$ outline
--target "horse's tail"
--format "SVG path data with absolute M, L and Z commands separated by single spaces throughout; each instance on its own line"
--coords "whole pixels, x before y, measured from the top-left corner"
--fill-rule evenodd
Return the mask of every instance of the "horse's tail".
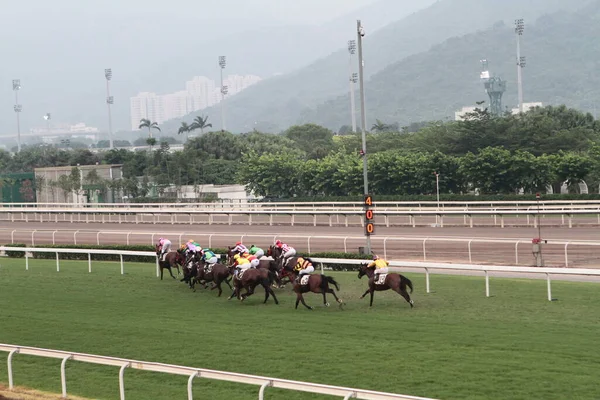
M 333 284 L 339 292 L 340 289 L 339 284 L 335 280 L 333 277 L 322 275 L 322 289 L 325 289 L 325 285 L 328 283 Z
M 400 275 L 402 289 L 406 290 L 406 286 L 408 286 L 410 289 L 410 293 L 414 292 L 413 291 L 413 286 L 411 280 L 402 275 Z

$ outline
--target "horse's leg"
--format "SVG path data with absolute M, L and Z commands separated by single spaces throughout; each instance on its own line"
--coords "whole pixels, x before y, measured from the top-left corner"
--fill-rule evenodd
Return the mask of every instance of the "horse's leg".
M 303 297 L 302 293 L 298 293 L 298 295 L 300 298 L 300 300 L 304 306 L 310 310 L 313 310 L 313 307 L 308 306 L 305 301 Z
M 295 309 L 297 309 L 300 302 L 300 294 L 297 294 L 297 297 L 295 305 Z
M 268 287 L 268 289 L 270 293 L 274 299 L 276 305 L 277 304 L 278 306 L 279 302 L 273 290 L 271 289 L 273 288 Z
M 322 292 L 324 304 L 325 307 L 329 307 L 330 306 L 328 302 L 327 303 L 326 294 L 326 289 L 322 289 Z
M 342 302 L 337 296 L 334 290 L 335 289 L 329 288 L 327 289 L 327 293 L 328 293 L 332 294 L 338 303 L 342 303 Z
M 161 265 L 160 270 L 160 279 L 163 280 L 163 271 L 164 269 Z
M 228 285 L 231 290 L 232 288 L 232 287 L 230 283 L 230 279 L 225 279 L 224 282 Z
M 414 307 L 414 303 L 410 297 L 410 296 L 406 290 L 401 289 L 400 285 L 398 288 L 394 288 L 394 291 L 398 292 L 410 305 L 412 309 Z
M 269 289 L 267 287 L 263 288 L 265 289 L 265 299 L 263 303 L 263 304 L 267 304 L 266 303 L 269 297 L 270 293 Z
M 372 307 L 373 303 L 374 293 L 374 289 L 371 288 L 370 291 L 370 307 Z
M 361 299 L 362 299 L 369 293 L 371 289 L 369 287 L 369 290 L 368 288 L 360 298 Z
M 172 272 L 172 268 L 170 267 L 169 266 L 168 270 L 170 274 L 173 279 L 176 279 Z

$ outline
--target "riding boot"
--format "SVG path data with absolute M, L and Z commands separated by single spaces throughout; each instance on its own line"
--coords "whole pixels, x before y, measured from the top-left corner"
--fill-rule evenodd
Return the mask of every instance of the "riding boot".
M 379 276 L 380 274 L 379 273 L 375 273 L 374 278 L 374 282 L 377 282 L 379 280 Z

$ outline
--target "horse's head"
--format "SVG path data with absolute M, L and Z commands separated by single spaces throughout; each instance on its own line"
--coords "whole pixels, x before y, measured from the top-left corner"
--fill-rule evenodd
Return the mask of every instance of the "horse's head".
M 268 251 L 267 255 L 275 259 L 277 259 L 281 257 L 282 253 L 282 249 L 274 245 L 271 245 L 268 250 Z
M 155 246 L 155 251 L 157 255 L 160 255 L 161 248 L 160 244 L 157 243 Z
M 359 268 L 358 277 L 360 279 L 365 275 L 367 275 L 367 266 L 369 266 L 365 263 L 362 263 Z

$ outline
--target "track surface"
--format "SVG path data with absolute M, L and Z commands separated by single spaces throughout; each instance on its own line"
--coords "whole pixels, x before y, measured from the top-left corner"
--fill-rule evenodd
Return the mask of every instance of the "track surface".
M 276 235 L 301 251 L 308 251 L 308 239 L 293 236 L 327 236 L 328 238 L 313 237 L 310 241 L 310 252 L 344 251 L 344 236 L 360 237 L 360 239 L 347 239 L 346 250 L 352 253 L 365 244 L 362 227 L 318 227 L 199 225 L 187 226 L 167 224 L 146 225 L 132 224 L 102 224 L 38 223 L 2 223 L 0 231 L 0 243 L 11 243 L 11 231 L 16 230 L 13 235 L 14 242 L 32 244 L 32 231 L 37 230 L 34 236 L 35 245 L 52 243 L 53 237 L 56 244 L 73 244 L 75 230 L 78 244 L 113 244 L 127 244 L 127 232 L 134 232 L 128 236 L 130 244 L 152 244 L 152 233 L 155 240 L 160 236 L 168 237 L 175 243 L 180 239 L 186 241 L 192 238 L 204 245 L 209 245 L 209 235 L 215 235 L 210 238 L 210 246 L 217 248 L 232 245 L 244 235 L 244 243 L 267 247 Z M 425 227 L 420 228 L 404 227 L 378 227 L 377 234 L 371 238 L 374 252 L 383 255 L 384 238 L 390 236 L 410 238 L 402 241 L 390 240 L 386 242 L 387 258 L 423 261 L 423 242 L 426 238 L 426 261 L 455 262 L 469 263 L 468 242 L 446 242 L 443 238 L 467 238 L 489 240 L 485 242 L 472 241 L 471 246 L 471 262 L 475 264 L 496 264 L 515 265 L 518 257 L 518 265 L 531 266 L 534 261 L 531 251 L 531 238 L 538 236 L 537 228 L 506 228 L 480 227 L 472 228 L 450 227 L 439 228 Z M 565 266 L 564 245 L 552 244 L 552 240 L 571 241 L 600 241 L 600 229 L 593 227 L 579 227 L 571 229 L 560 227 L 542 227 L 542 236 L 549 241 L 544 248 L 544 257 L 547 266 Z M 583 246 L 569 245 L 569 267 L 600 267 L 600 246 Z M 515 247 L 516 240 L 522 241 Z

